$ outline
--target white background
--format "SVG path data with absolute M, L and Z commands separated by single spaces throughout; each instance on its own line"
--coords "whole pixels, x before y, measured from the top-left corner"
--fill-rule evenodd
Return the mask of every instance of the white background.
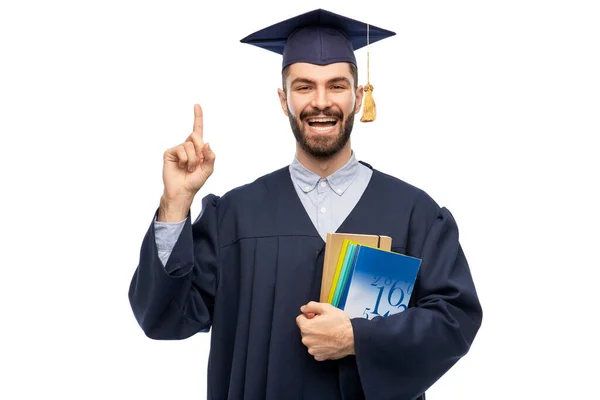
M 295 143 L 275 93 L 280 84 L 280 56 L 238 42 L 246 35 L 281 20 L 320 7 L 397 32 L 396 36 L 371 46 L 371 76 L 379 119 L 373 124 L 356 123 L 352 142 L 358 158 L 421 188 L 454 213 L 484 310 L 484 323 L 470 353 L 428 391 L 428 400 L 599 398 L 597 298 L 599 257 L 598 136 L 600 132 L 600 12 L 595 1 L 466 1 L 246 2 L 68 1 L 4 1 L 0 7 L 1 274 L 0 395 L 2 399 L 62 398 L 67 399 L 150 399 L 205 398 L 209 334 L 177 342 L 154 341 L 145 337 L 132 315 L 127 296 L 130 279 L 136 267 L 140 245 L 162 193 L 162 153 L 180 142 L 191 132 L 194 102 L 204 105 L 205 136 L 218 156 L 216 170 L 202 194 L 221 193 L 291 162 Z M 361 84 L 366 80 L 366 51 L 357 51 Z

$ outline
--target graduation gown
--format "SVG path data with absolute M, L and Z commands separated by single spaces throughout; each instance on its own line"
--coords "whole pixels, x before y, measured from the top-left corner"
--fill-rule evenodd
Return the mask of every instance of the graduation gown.
M 203 199 L 202 212 L 193 224 L 189 216 L 166 265 L 162 265 L 157 253 L 153 223 L 143 240 L 139 264 L 130 284 L 129 299 L 136 319 L 147 336 L 154 339 L 183 339 L 200 332 L 212 331 L 208 370 L 208 399 L 267 399 L 271 400 L 330 399 L 408 400 L 424 398 L 424 392 L 468 351 L 481 324 L 482 312 L 466 259 L 459 243 L 456 223 L 448 210 L 440 207 L 422 190 L 376 170 L 359 202 L 339 228 L 338 232 L 388 235 L 393 238 L 391 250 L 423 259 L 408 310 L 385 318 L 352 319 L 356 354 L 339 360 L 315 361 L 302 343 L 296 320 L 302 305 L 319 299 L 325 244 L 312 223 L 294 189 L 289 170 L 285 167 L 219 197 L 210 194 Z

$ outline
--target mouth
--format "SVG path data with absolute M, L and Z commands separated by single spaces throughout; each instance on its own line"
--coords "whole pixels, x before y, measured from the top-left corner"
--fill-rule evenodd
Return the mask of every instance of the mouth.
M 320 134 L 327 134 L 337 131 L 338 119 L 331 117 L 309 117 L 304 120 L 309 130 L 315 133 Z

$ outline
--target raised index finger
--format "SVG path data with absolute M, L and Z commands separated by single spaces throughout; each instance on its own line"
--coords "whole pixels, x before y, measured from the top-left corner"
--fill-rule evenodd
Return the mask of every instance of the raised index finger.
M 199 104 L 195 104 L 194 107 L 194 121 L 193 134 L 195 135 L 199 135 L 200 139 L 203 139 L 203 114 L 201 106 Z

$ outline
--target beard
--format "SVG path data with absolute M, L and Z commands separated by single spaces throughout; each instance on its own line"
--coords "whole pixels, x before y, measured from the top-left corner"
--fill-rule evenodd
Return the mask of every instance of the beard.
M 323 110 L 307 111 L 301 112 L 298 119 L 293 116 L 288 106 L 288 116 L 292 130 L 297 142 L 305 152 L 316 158 L 323 159 L 329 158 L 335 155 L 346 145 L 350 138 L 353 127 L 354 119 L 354 114 L 350 114 L 346 120 L 343 119 L 343 113 L 327 108 Z M 335 117 L 338 121 L 340 125 L 337 135 L 331 136 L 318 136 L 308 137 L 305 131 L 305 127 L 302 121 L 309 117 L 322 116 Z

